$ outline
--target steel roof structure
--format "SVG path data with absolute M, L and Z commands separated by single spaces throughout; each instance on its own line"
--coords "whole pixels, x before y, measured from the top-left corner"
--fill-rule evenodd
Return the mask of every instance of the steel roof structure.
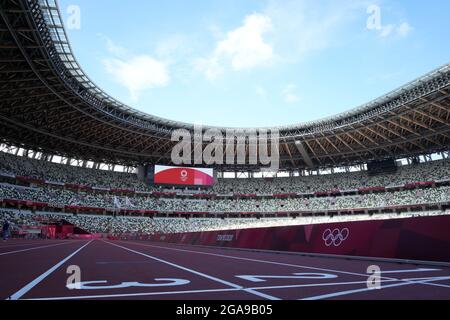
M 147 163 L 171 164 L 171 152 L 175 142 L 171 141 L 171 133 L 178 128 L 193 131 L 194 125 L 169 120 L 145 114 L 125 105 L 111 97 L 94 84 L 83 71 L 73 55 L 62 21 L 56 0 L 0 0 L 0 142 L 46 153 L 100 162 L 136 165 Z M 413 157 L 417 155 L 448 151 L 450 144 L 450 63 L 382 97 L 353 110 L 318 121 L 268 129 L 280 131 L 280 167 L 284 170 L 292 170 L 362 164 L 375 159 Z M 221 165 L 216 168 L 225 171 L 247 170 L 255 171 L 260 168 L 253 165 Z M 228 128 L 215 128 L 225 133 Z

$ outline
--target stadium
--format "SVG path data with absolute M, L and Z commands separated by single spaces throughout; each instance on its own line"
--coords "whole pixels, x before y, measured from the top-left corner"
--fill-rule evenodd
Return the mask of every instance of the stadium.
M 450 63 L 438 68 L 360 107 L 316 121 L 265 128 L 234 128 L 214 126 L 198 126 L 151 115 L 123 104 L 94 84 L 74 57 L 58 4 L 55 0 L 0 0 L 0 220 L 3 225 L 3 241 L 0 245 L 0 298 L 13 300 L 319 300 L 450 299 Z M 174 151 L 183 150 L 186 163 L 174 161 Z M 227 143 L 213 144 L 208 131 Z M 175 131 L 181 133 L 176 140 L 172 137 Z M 214 161 L 206 162 L 208 152 Z

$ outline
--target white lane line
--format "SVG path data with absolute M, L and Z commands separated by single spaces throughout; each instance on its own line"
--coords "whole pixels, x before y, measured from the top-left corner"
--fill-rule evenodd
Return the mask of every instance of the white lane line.
M 382 270 L 381 273 L 384 274 L 391 274 L 406 273 L 410 273 L 425 272 L 442 271 L 441 269 L 433 269 L 417 268 L 419 269 L 402 270 L 403 269 L 398 270 L 394 270 L 386 271 Z
M 436 282 L 434 281 L 443 281 L 450 280 L 450 276 L 437 276 L 437 277 L 419 278 L 412 278 L 402 279 L 405 281 L 422 281 L 424 280 Z M 437 283 L 433 283 L 434 286 L 442 287 L 450 289 L 450 285 L 448 285 Z
M 181 252 L 194 253 L 204 255 L 214 256 L 238 260 L 254 262 L 269 264 L 301 268 L 329 272 L 333 272 L 337 273 L 350 275 L 361 276 L 367 278 L 371 275 L 367 274 L 364 274 L 339 270 L 307 266 L 285 263 L 263 260 L 248 258 L 233 256 L 197 251 L 181 249 L 151 245 L 147 245 L 134 242 L 130 242 L 133 244 L 146 247 L 158 248 L 159 249 L 177 251 Z M 399 279 L 390 277 L 381 276 L 380 279 L 383 280 L 394 280 L 401 281 L 405 282 L 406 280 Z M 433 283 L 428 283 L 423 283 L 424 285 L 435 286 L 441 286 Z M 439 268 L 435 270 L 441 271 Z
M 294 285 L 287 285 L 259 287 L 250 288 L 256 290 L 261 290 L 284 289 L 294 288 L 311 287 L 324 287 L 337 286 L 350 285 L 367 284 L 367 281 L 356 281 L 352 282 L 341 282 L 319 283 L 308 284 Z M 414 284 L 435 281 L 441 281 L 450 279 L 450 277 L 433 277 L 429 278 L 415 278 L 403 279 L 381 280 L 382 283 L 386 283 L 399 282 L 403 283 L 404 281 L 415 282 L 409 284 Z M 450 288 L 450 286 L 442 284 L 436 284 L 436 286 L 440 286 L 446 288 Z
M 245 288 L 241 290 L 244 291 L 248 293 L 253 294 L 260 297 L 265 299 L 268 300 L 274 301 L 283 300 L 272 295 L 266 294 L 258 291 L 254 289 L 249 288 Z
M 53 247 L 63 245 L 70 243 L 75 243 L 73 242 L 63 242 L 65 243 L 60 243 L 51 245 L 35 247 L 31 248 L 24 249 L 13 251 L 6 252 L 4 253 L 0 253 L 0 256 L 10 255 L 13 254 L 30 251 L 36 250 Z
M 245 289 L 241 286 L 218 278 L 183 266 L 152 256 L 146 254 L 129 248 L 125 247 L 109 242 L 102 241 L 109 244 L 123 249 L 128 251 L 154 260 L 171 266 L 180 269 L 197 275 L 208 279 L 231 287 L 237 289 L 245 291 L 248 293 L 267 299 L 272 300 L 279 300 L 278 298 L 262 293 L 256 291 L 251 289 Z
M 121 298 L 132 297 L 154 296 L 163 295 L 182 295 L 186 294 L 207 293 L 237 292 L 244 291 L 244 288 L 240 289 L 229 288 L 231 289 L 221 289 L 199 290 L 178 291 L 168 292 L 161 292 L 139 293 L 118 294 L 98 295 L 79 296 L 67 297 L 52 297 L 42 298 L 22 299 L 25 300 L 43 301 L 62 300 L 71 300 L 94 299 Z M 326 283 L 318 284 L 289 285 L 283 286 L 274 286 L 260 287 L 246 288 L 253 290 L 263 290 L 286 289 L 308 287 L 332 286 L 351 285 L 362 284 L 366 284 L 366 281 L 358 281 L 356 282 Z M 384 282 L 394 282 L 394 280 L 388 280 Z
M 33 245 L 40 245 L 44 244 L 44 241 L 33 241 L 35 242 L 18 243 L 0 244 L 0 250 L 2 249 L 6 249 L 14 247 L 28 246 Z M 60 243 L 64 241 L 62 240 L 58 241 L 51 241 Z M 46 241 L 47 244 L 50 241 Z M 69 240 L 64 240 L 67 241 Z
M 426 284 L 433 281 L 437 281 L 436 279 L 442 280 L 443 279 L 450 279 L 450 277 L 441 277 L 437 278 L 431 278 L 426 280 L 414 281 L 403 282 L 401 283 L 388 285 L 384 286 L 379 290 L 377 290 L 373 288 L 367 288 L 359 289 L 344 291 L 333 293 L 322 295 L 300 299 L 301 300 L 322 300 L 351 294 L 360 293 L 371 291 L 375 291 L 376 292 L 382 290 L 384 290 L 390 288 L 412 285 Z
M 241 291 L 241 289 L 230 288 L 228 289 L 221 289 L 199 290 L 180 291 L 168 292 L 161 292 L 139 293 L 120 294 L 100 295 L 81 296 L 65 297 L 51 297 L 45 298 L 23 299 L 24 300 L 43 301 L 66 300 L 71 300 L 94 299 L 102 299 L 119 298 L 123 298 L 130 297 L 128 298 L 137 297 L 153 296 L 164 295 L 181 295 L 188 294 L 209 293 L 213 293 L 234 292 Z
M 354 281 L 352 282 L 341 282 L 319 283 L 306 284 L 290 285 L 280 285 L 276 286 L 254 287 L 250 289 L 259 290 L 267 290 L 286 289 L 297 288 L 318 287 L 331 287 L 335 286 L 356 285 L 362 284 L 366 285 L 368 281 Z M 389 282 L 401 282 L 401 280 L 383 280 L 382 283 Z
M 13 243 L 1 246 L 0 245 L 0 250 L 3 249 L 11 248 L 16 247 L 27 246 L 38 245 L 42 245 L 50 243 L 60 243 L 74 241 L 72 240 L 50 240 L 48 241 L 38 241 L 23 243 Z
M 87 243 L 65 258 L 55 265 L 38 277 L 29 283 L 21 289 L 12 295 L 8 300 L 17 300 L 27 293 L 33 288 L 41 282 L 66 262 L 69 260 L 84 248 L 90 244 L 93 240 L 92 240 Z
M 364 274 L 345 271 L 339 270 L 322 268 L 309 266 L 279 262 L 264 260 L 232 256 L 212 253 L 206 252 L 197 251 L 181 249 L 151 245 L 147 245 L 133 242 L 133 244 L 146 247 L 158 248 L 159 249 L 177 251 L 181 252 L 194 253 L 204 255 L 213 256 L 231 259 L 238 260 L 246 261 L 283 266 L 301 268 L 319 271 L 332 272 L 350 275 L 361 276 L 367 278 L 370 276 L 368 274 Z M 380 279 L 390 280 L 394 280 L 394 278 L 382 277 Z

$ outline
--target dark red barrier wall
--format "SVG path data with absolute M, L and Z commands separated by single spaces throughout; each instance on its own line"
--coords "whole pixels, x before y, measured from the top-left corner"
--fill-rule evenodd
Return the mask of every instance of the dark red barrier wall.
M 405 259 L 450 262 L 450 216 L 439 216 L 404 219 L 368 221 L 302 226 L 281 227 L 212 232 L 164 235 L 158 235 L 152 236 L 151 240 L 183 244 L 230 247 L 241 248 L 328 254 Z

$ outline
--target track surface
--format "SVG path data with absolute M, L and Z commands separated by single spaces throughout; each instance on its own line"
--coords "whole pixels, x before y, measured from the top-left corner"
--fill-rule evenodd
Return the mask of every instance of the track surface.
M 231 300 L 288 300 L 307 299 L 311 300 L 334 299 L 450 299 L 450 268 L 401 264 L 299 256 L 295 255 L 173 245 L 157 243 L 94 240 L 90 241 L 12 241 L 0 243 L 0 299 L 50 299 L 63 300 L 70 299 L 99 300 L 108 299 Z M 381 290 L 368 289 L 367 267 L 377 264 L 381 270 Z M 79 267 L 81 279 L 67 279 L 74 273 L 68 273 L 69 266 Z M 72 283 L 78 283 L 78 287 L 70 289 Z

